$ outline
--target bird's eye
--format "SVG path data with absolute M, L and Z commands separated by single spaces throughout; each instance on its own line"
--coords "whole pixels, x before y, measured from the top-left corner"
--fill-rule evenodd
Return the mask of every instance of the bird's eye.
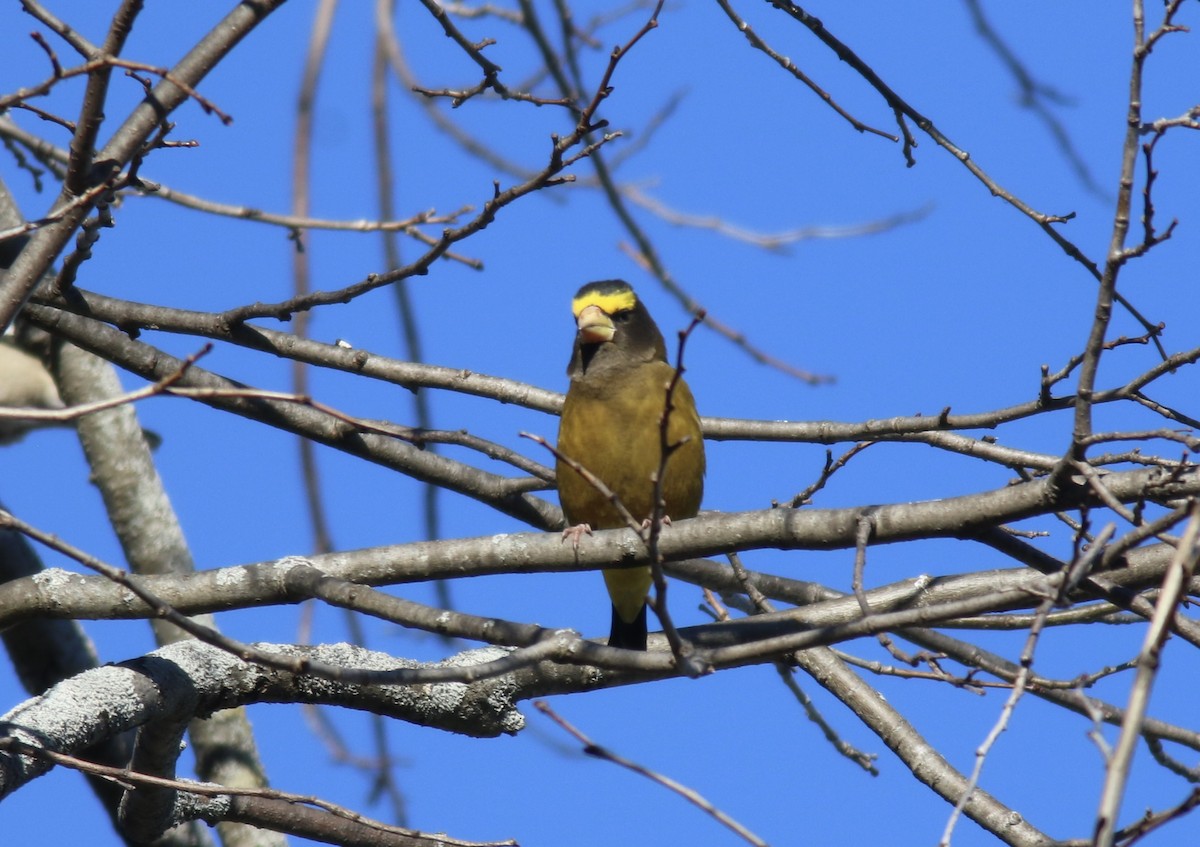
M 632 311 L 627 310 L 618 312 L 613 315 L 614 320 L 619 323 L 625 323 L 629 321 L 632 315 Z

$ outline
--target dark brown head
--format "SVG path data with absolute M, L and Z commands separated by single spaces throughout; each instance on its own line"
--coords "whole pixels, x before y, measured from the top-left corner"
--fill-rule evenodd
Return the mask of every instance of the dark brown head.
M 646 308 L 629 284 L 620 280 L 606 280 L 585 284 L 572 299 L 572 310 L 577 324 L 577 333 L 571 360 L 566 373 L 572 378 L 597 377 L 648 361 L 666 361 L 666 351 L 663 337 Z

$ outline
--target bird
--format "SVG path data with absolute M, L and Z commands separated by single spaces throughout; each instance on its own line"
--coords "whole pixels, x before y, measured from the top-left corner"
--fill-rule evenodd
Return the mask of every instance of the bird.
M 677 371 L 668 362 L 663 337 L 646 307 L 626 281 L 603 280 L 583 285 L 571 302 L 577 331 L 567 372 L 570 380 L 562 411 L 557 443 L 556 476 L 561 504 L 568 524 L 564 537 L 572 536 L 575 544 L 590 530 L 626 527 L 627 522 L 606 496 L 570 465 L 569 459 L 592 473 L 612 491 L 634 519 L 648 525 L 654 514 L 654 491 L 663 453 L 661 423 L 668 410 L 668 389 Z M 668 457 L 663 476 L 664 523 L 697 515 L 703 494 L 705 456 L 700 420 L 692 393 L 686 382 L 678 378 L 671 393 L 666 438 Z M 643 651 L 647 649 L 647 597 L 652 578 L 649 566 L 602 571 L 612 603 L 610 646 Z
M 0 407 L 31 408 L 41 410 L 60 410 L 65 407 L 53 378 L 42 359 L 18 347 L 15 341 L 11 344 L 8 335 L 0 339 Z M 55 425 L 18 418 L 0 418 L 0 445 L 12 443 L 20 440 L 31 430 L 40 426 Z

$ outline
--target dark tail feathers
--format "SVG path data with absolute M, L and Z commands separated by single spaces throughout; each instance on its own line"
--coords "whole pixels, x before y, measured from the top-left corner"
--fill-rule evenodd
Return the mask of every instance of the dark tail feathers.
M 615 607 L 613 608 L 610 634 L 608 642 L 609 646 L 641 651 L 647 651 L 647 606 L 643 604 L 637 617 L 631 622 L 627 622 L 621 619 Z

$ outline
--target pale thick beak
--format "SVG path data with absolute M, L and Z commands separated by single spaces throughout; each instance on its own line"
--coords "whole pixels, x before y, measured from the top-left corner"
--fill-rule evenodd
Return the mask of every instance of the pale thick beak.
M 615 332 L 615 327 L 611 318 L 599 306 L 589 305 L 580 312 L 577 318 L 577 325 L 580 341 L 585 344 L 591 344 L 608 342 L 613 339 Z

